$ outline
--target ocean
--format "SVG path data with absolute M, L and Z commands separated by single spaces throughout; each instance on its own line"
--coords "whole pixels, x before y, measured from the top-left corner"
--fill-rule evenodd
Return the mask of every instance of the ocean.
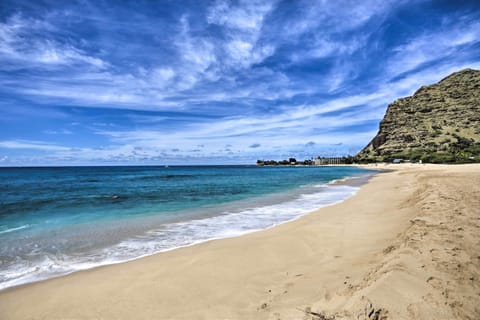
M 268 228 L 297 218 L 320 207 L 342 201 L 356 192 L 358 186 L 346 184 L 333 184 L 334 181 L 371 175 L 373 171 L 352 167 L 267 167 L 245 166 L 177 166 L 171 167 L 149 166 L 109 167 L 50 167 L 28 168 L 0 168 L 0 289 L 54 277 L 102 265 L 117 263 L 210 240 L 231 237 Z

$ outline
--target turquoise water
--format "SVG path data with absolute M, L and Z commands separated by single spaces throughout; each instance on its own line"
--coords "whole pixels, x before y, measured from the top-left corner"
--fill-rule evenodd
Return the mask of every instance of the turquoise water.
M 267 167 L 245 166 L 156 167 L 69 167 L 47 168 L 0 168 L 0 289 L 110 263 L 115 263 L 212 239 L 229 237 L 267 228 L 296 218 L 319 207 L 340 201 L 353 194 L 357 189 L 352 186 L 334 186 L 327 184 L 334 180 L 370 174 L 366 170 L 350 167 Z

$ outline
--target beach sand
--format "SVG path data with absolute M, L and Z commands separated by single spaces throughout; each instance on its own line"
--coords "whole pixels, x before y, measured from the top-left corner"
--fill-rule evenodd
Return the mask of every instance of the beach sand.
M 67 276 L 0 291 L 0 319 L 310 319 L 480 319 L 480 165 L 406 165 L 376 166 L 394 170 L 376 175 L 354 196 L 339 204 L 323 208 L 300 219 L 266 230 L 235 238 L 218 240 L 155 255 L 134 261 L 75 273 Z

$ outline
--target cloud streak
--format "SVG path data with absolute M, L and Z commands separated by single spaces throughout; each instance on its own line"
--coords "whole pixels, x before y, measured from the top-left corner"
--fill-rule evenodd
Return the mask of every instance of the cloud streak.
M 0 156 L 3 163 L 47 163 L 81 161 L 86 163 L 123 162 L 202 162 L 212 159 L 221 162 L 250 162 L 262 156 L 281 157 L 293 152 L 307 157 L 329 153 L 355 153 L 372 138 L 388 103 L 414 92 L 419 86 L 435 82 L 459 68 L 480 68 L 480 13 L 475 5 L 467 3 L 454 6 L 418 1 L 327 2 L 323 1 L 252 1 L 164 2 L 162 6 L 146 3 L 135 5 L 106 1 L 101 4 L 91 1 L 64 3 L 56 5 L 6 0 L 0 19 L 0 109 Z

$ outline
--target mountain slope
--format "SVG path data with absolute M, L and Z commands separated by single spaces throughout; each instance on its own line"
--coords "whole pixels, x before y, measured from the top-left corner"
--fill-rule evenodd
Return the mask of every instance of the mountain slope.
M 399 99 L 388 106 L 386 113 L 380 124 L 379 132 L 373 139 L 356 157 L 361 161 L 388 161 L 395 158 L 422 160 L 426 162 L 480 162 L 480 70 L 465 69 L 450 75 L 436 84 L 421 87 L 413 96 Z

